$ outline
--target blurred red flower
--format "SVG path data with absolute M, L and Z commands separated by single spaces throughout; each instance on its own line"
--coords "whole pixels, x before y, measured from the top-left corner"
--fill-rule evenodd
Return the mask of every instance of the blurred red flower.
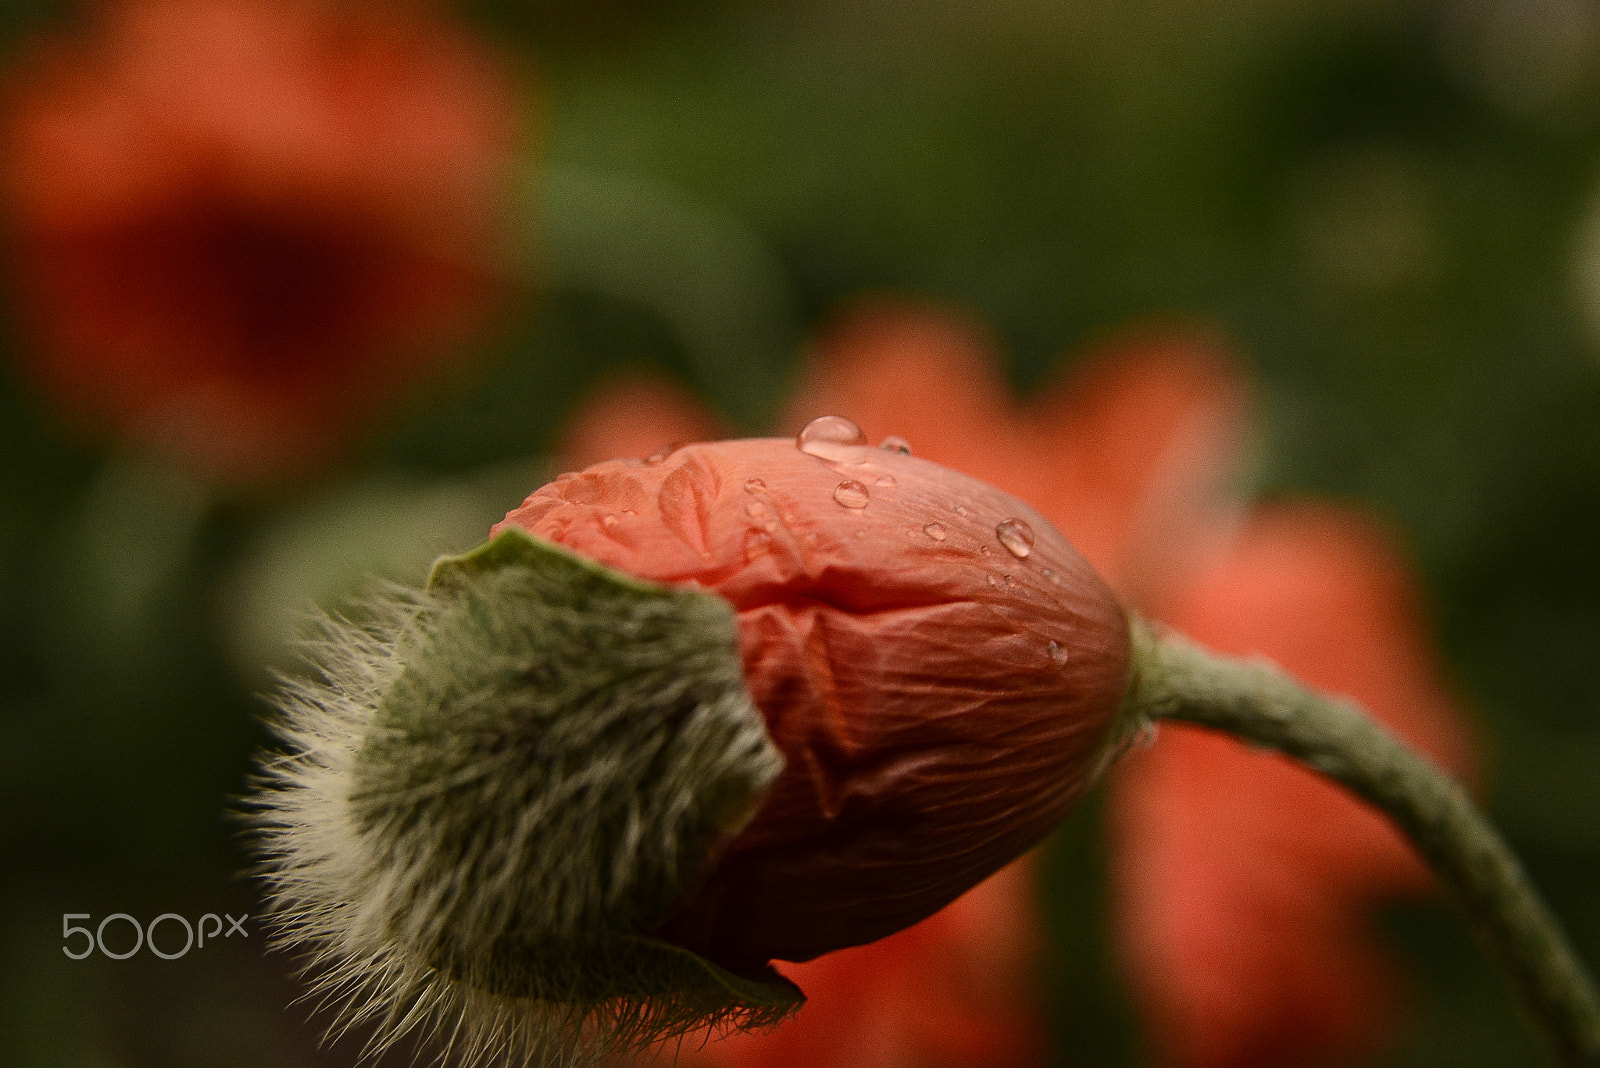
M 1156 746 L 1125 761 L 1111 785 L 1119 939 L 1136 994 L 1151 1015 L 1161 1064 L 1189 1068 L 1345 1063 L 1371 1051 L 1389 1030 L 1398 984 L 1366 925 L 1372 907 L 1383 899 L 1427 890 L 1430 881 L 1421 863 L 1380 816 L 1289 761 L 1197 728 L 1164 728 Z M 1299 504 L 1261 509 L 1249 515 L 1230 541 L 1156 605 L 1159 616 L 1212 649 L 1235 654 L 1263 653 L 1318 690 L 1353 697 L 1417 747 L 1458 772 L 1471 764 L 1458 714 L 1438 680 L 1407 571 L 1374 523 L 1327 505 Z
M 1464 725 L 1428 647 L 1413 583 L 1380 526 L 1351 511 L 1312 503 L 1248 508 L 1227 492 L 1246 429 L 1246 386 L 1219 343 L 1192 329 L 1154 332 L 1109 344 L 1026 405 L 1016 404 L 999 378 L 992 347 L 975 327 L 943 311 L 884 304 L 857 309 L 820 340 L 791 413 L 794 426 L 822 412 L 847 415 L 872 434 L 908 438 L 917 454 L 971 474 L 1030 502 L 1059 527 L 1130 603 L 1224 653 L 1265 655 L 1315 687 L 1354 698 L 1445 766 L 1466 771 L 1471 761 Z M 1112 776 L 1110 802 L 1117 944 L 1159 1063 L 1170 1068 L 1219 1068 L 1336 1063 L 1381 1044 L 1393 1020 L 1395 977 L 1367 925 L 1374 904 L 1430 886 L 1421 863 L 1380 818 L 1307 770 L 1198 729 L 1168 724 L 1150 749 L 1126 756 Z M 944 982 L 936 974 L 980 962 L 986 937 L 1009 941 L 1028 910 L 1024 880 L 1012 880 L 1002 910 L 943 913 L 898 936 L 786 970 L 812 997 L 796 1020 L 772 1033 L 701 1046 L 694 1063 L 726 1065 L 868 1064 L 906 1068 L 1027 1062 L 1040 1048 L 1025 997 L 1003 1005 Z M 1029 1050 L 1010 1062 L 981 1051 L 941 1058 L 977 1013 L 990 1022 L 993 1048 Z M 987 961 L 998 989 L 1016 990 L 1030 963 L 1027 951 Z M 676 424 L 661 437 L 692 438 L 705 431 L 678 401 Z M 606 451 L 604 437 L 580 417 L 578 433 L 594 456 Z M 640 404 L 635 419 L 609 418 L 642 434 L 651 406 Z M 886 1050 L 879 1059 L 851 1060 L 854 1050 Z
M 37 43 L 10 71 L 3 113 L 4 156 L 0 174 L 9 211 L 10 275 L 28 336 L 27 370 L 65 416 L 221 478 L 246 480 L 300 470 L 346 444 L 356 428 L 451 362 L 450 350 L 484 322 L 502 282 L 497 243 L 518 124 L 513 89 L 485 51 L 460 32 L 408 7 L 299 0 L 121 0 L 92 8 L 81 31 Z

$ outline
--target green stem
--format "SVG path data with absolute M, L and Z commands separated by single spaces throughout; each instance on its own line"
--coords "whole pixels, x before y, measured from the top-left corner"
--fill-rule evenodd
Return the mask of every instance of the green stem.
M 1156 634 L 1147 624 L 1134 623 L 1135 673 L 1124 711 L 1134 721 L 1165 719 L 1184 721 L 1232 733 L 1253 745 L 1274 749 L 1301 760 L 1385 812 L 1427 860 L 1441 881 L 1453 891 L 1494 957 L 1502 964 L 1528 1012 L 1550 1039 L 1563 1065 L 1600 1067 L 1600 1002 L 1595 986 L 1513 853 L 1456 782 L 1354 707 L 1309 692 L 1264 663 L 1229 660 L 1207 652 L 1177 636 Z

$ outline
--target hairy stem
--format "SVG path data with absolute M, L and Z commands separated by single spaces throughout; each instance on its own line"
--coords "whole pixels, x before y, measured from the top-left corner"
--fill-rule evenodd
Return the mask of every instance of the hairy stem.
M 1563 1065 L 1600 1067 L 1600 1001 L 1595 986 L 1513 853 L 1459 784 L 1355 707 L 1313 694 L 1264 663 L 1229 660 L 1207 652 L 1175 635 L 1158 635 L 1146 624 L 1135 622 L 1135 674 L 1124 710 L 1133 721 L 1171 719 L 1226 731 L 1253 745 L 1278 750 L 1315 768 L 1387 814 L 1460 901 L 1491 953 L 1503 966 L 1528 1012 L 1549 1038 Z

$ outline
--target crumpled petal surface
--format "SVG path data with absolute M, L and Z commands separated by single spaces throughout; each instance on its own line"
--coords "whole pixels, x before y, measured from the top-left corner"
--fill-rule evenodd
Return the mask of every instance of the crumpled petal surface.
M 799 961 L 885 936 L 933 913 L 1043 837 L 1088 785 L 1126 681 L 1127 631 L 1121 608 L 1081 557 L 1032 508 L 989 486 L 923 459 L 865 445 L 840 446 L 825 460 L 782 438 L 694 444 L 649 461 L 612 461 L 560 479 L 536 492 L 505 520 L 606 564 L 659 582 L 696 582 L 726 597 L 738 611 L 747 683 L 788 763 L 755 818 L 727 848 L 706 884 L 661 935 L 734 969 L 776 959 Z M 996 529 L 1010 519 L 1030 525 L 1034 543 L 1024 558 L 1006 549 Z

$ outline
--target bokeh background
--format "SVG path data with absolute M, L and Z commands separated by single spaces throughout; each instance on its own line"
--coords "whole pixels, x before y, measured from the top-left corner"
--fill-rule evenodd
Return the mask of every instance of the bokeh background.
M 1588 0 L 1122 0 L 709 0 L 316 5 L 294 0 L 158 0 L 79 5 L 9 0 L 1 11 L 5 247 L 0 405 L 0 1065 L 271 1067 L 352 1063 L 360 1038 L 321 1049 L 286 962 L 234 937 L 177 961 L 64 957 L 62 914 L 260 913 L 229 800 L 244 790 L 272 670 L 293 667 L 289 640 L 308 604 L 339 605 L 369 573 L 416 582 L 435 553 L 463 549 L 549 475 L 570 414 L 618 376 L 648 370 L 693 394 L 732 433 L 775 428 L 811 339 L 855 301 L 892 297 L 954 309 L 991 333 L 1013 391 L 1026 398 L 1107 338 L 1153 325 L 1202 333 L 1249 373 L 1256 429 L 1237 492 L 1352 502 L 1389 525 L 1424 592 L 1432 638 L 1477 732 L 1486 802 L 1590 961 L 1600 961 L 1600 49 L 1600 6 Z M 1106 849 L 1093 805 L 1056 835 L 1039 873 L 1046 938 L 1039 975 L 1052 1065 L 1143 1065 L 1148 1047 L 1107 937 Z M 1364 1064 L 1489 1066 L 1531 1063 L 1539 1051 L 1455 914 L 1426 901 L 1383 912 L 1380 931 L 1406 977 L 1402 1020 Z

